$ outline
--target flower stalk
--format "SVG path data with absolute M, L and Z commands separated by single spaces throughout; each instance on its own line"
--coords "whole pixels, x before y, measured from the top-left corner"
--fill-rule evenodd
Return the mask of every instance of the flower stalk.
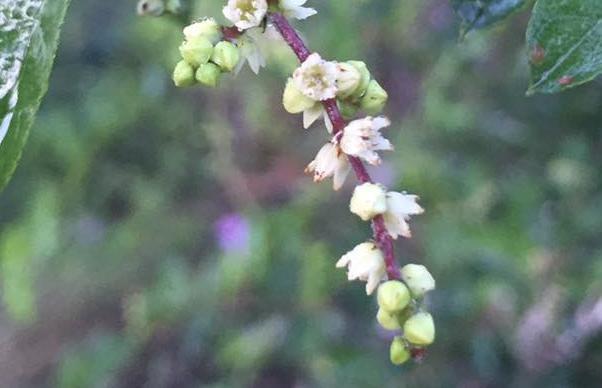
M 387 276 L 389 280 L 397 280 L 401 278 L 399 269 L 395 257 L 392 238 L 387 231 L 382 214 L 372 218 L 372 226 L 374 237 L 376 243 L 383 253 L 386 265 Z M 285 16 L 278 12 L 269 12 L 267 16 L 272 23 L 295 54 L 300 62 L 304 62 L 311 54 L 309 49 Z M 322 104 L 333 126 L 333 135 L 341 134 L 348 123 L 343 117 L 335 99 L 322 100 Z M 358 157 L 352 156 L 348 156 L 349 162 L 357 178 L 360 183 L 374 183 L 368 172 L 363 162 Z

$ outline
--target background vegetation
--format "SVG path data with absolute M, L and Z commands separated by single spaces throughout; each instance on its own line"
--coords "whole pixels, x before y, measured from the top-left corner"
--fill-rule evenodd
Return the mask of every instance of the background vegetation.
M 297 64 L 285 46 L 273 50 L 269 68 L 256 77 L 247 69 L 237 78 L 225 80 L 219 89 L 176 90 L 169 79 L 181 37 L 181 23 L 174 18 L 136 18 L 134 2 L 79 0 L 69 9 L 49 90 L 14 178 L 0 198 L 0 270 L 3 303 L 0 315 L 0 387 L 448 387 L 594 387 L 602 385 L 602 301 L 602 188 L 601 85 L 599 81 L 555 96 L 524 97 L 528 74 L 524 34 L 529 12 L 520 13 L 489 30 L 472 32 L 458 42 L 460 24 L 447 0 L 313 1 L 320 13 L 299 26 L 314 49 L 333 59 L 364 59 L 392 96 L 387 113 L 394 123 L 388 134 L 398 148 L 374 174 L 390 187 L 420 193 L 427 213 L 414 221 L 415 239 L 397 244 L 400 261 L 426 263 L 439 282 L 430 302 L 439 335 L 424 364 L 397 368 L 388 363 L 388 334 L 376 328 L 374 301 L 365 297 L 361 284 L 347 284 L 343 271 L 334 269 L 335 259 L 367 235 L 366 226 L 347 212 L 351 185 L 333 195 L 328 184 L 315 185 L 301 172 L 327 136 L 321 127 L 302 131 L 300 118 L 286 115 L 280 103 L 284 79 Z M 196 0 L 192 15 L 219 15 L 220 1 Z

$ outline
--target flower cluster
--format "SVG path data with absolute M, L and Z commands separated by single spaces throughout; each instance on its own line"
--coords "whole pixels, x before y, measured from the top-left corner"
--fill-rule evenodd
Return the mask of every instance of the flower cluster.
M 433 319 L 423 306 L 425 293 L 435 288 L 435 280 L 424 266 L 411 264 L 398 268 L 393 253 L 393 241 L 399 237 L 411 238 L 410 217 L 424 212 L 418 201 L 418 196 L 403 192 L 389 191 L 380 184 L 373 183 L 363 163 L 376 166 L 382 162 L 380 151 L 393 151 L 393 145 L 381 132 L 391 125 L 389 119 L 381 115 L 389 95 L 372 76 L 365 63 L 358 61 L 337 62 L 324 59 L 317 53 L 311 53 L 285 17 L 304 19 L 316 13 L 314 9 L 305 7 L 306 0 L 229 0 L 223 9 L 223 14 L 233 25 L 221 27 L 211 18 L 192 24 L 184 29 L 185 40 L 180 48 L 182 61 L 178 63 L 174 72 L 174 81 L 177 86 L 187 86 L 196 82 L 209 86 L 216 86 L 222 72 L 238 71 L 246 61 L 255 73 L 266 63 L 260 47 L 277 33 L 293 50 L 302 63 L 287 80 L 282 99 L 285 110 L 293 114 L 303 113 L 303 127 L 308 128 L 322 117 L 328 133 L 328 139 L 305 170 L 318 182 L 332 177 L 335 191 L 341 188 L 350 172 L 354 171 L 360 182 L 355 188 L 349 204 L 349 210 L 364 221 L 371 222 L 374 233 L 373 239 L 361 243 L 337 260 L 336 267 L 347 269 L 347 276 L 350 281 L 358 280 L 366 282 L 365 289 L 368 296 L 377 290 L 378 309 L 377 320 L 384 329 L 399 331 L 390 348 L 391 362 L 401 364 L 433 342 L 435 335 Z
M 306 59 L 287 82 L 283 96 L 283 104 L 288 113 L 292 114 L 303 113 L 303 126 L 307 129 L 317 120 L 323 117 L 328 131 L 332 133 L 333 127 L 323 107 L 322 102 L 327 100 L 336 98 L 337 104 L 344 118 L 352 118 L 361 110 L 367 114 L 377 114 L 381 112 L 388 98 L 386 91 L 373 79 L 365 63 L 358 61 L 337 62 L 324 60 L 318 53 L 313 53 Z
M 232 72 L 237 66 L 240 60 L 240 53 L 238 47 L 233 43 L 222 39 L 222 29 L 214 19 L 206 19 L 187 26 L 183 31 L 185 39 L 179 48 L 182 59 L 176 66 L 173 73 L 173 78 L 175 85 L 180 87 L 193 85 L 197 82 L 208 87 L 216 87 L 223 72 Z

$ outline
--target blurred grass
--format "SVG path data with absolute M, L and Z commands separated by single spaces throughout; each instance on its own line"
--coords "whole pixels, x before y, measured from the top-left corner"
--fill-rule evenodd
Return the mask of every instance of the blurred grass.
M 351 185 L 333 194 L 328 184 L 314 185 L 301 171 L 327 137 L 323 129 L 300 130 L 300 117 L 287 116 L 279 104 L 284 80 L 296 62 L 284 46 L 273 51 L 269 67 L 256 78 L 248 70 L 214 90 L 175 90 L 169 77 L 176 60 L 181 28 L 176 20 L 136 18 L 134 3 L 80 1 L 72 4 L 48 95 L 15 178 L 0 199 L 0 261 L 3 307 L 0 320 L 0 386 L 115 387 L 396 387 L 599 386 L 602 339 L 597 333 L 569 357 L 555 355 L 554 339 L 575 324 L 576 310 L 586 301 L 600 296 L 602 244 L 601 110 L 602 92 L 599 82 L 555 96 L 524 97 L 527 73 L 523 44 L 525 14 L 457 42 L 458 24 L 446 0 L 312 2 L 320 13 L 299 25 L 312 47 L 332 59 L 364 59 L 392 96 L 386 112 L 394 123 L 388 134 L 397 147 L 377 173 L 392 188 L 419 193 L 428 213 L 414 220 L 415 239 L 396 244 L 400 261 L 426 263 L 438 280 L 438 290 L 430 299 L 439 335 L 424 364 L 397 368 L 388 363 L 388 336 L 374 324 L 375 305 L 360 285 L 347 283 L 343 272 L 333 267 L 338 256 L 369 235 L 369 229 L 346 211 Z M 248 251 L 231 251 L 219 244 L 214 225 L 225 215 L 235 213 L 248 222 L 250 235 Z M 218 15 L 221 2 L 194 1 L 193 16 Z M 539 321 L 526 319 L 546 301 L 555 305 Z M 552 299 L 551 288 L 562 290 Z

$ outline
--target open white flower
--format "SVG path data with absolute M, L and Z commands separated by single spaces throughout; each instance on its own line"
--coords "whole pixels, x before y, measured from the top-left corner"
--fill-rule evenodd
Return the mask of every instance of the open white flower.
M 340 189 L 351 169 L 350 165 L 345 154 L 341 152 L 337 145 L 331 143 L 327 143 L 321 148 L 316 157 L 307 167 L 305 170 L 306 173 L 314 173 L 314 182 L 319 182 L 329 177 L 333 176 L 333 189 L 336 190 Z
M 376 289 L 380 282 L 386 279 L 386 268 L 383 254 L 373 242 L 366 242 L 356 246 L 354 249 L 342 256 L 340 260 L 336 263 L 336 268 L 341 268 L 347 266 L 348 272 L 348 281 L 357 280 L 366 281 L 366 293 L 369 295 Z
M 308 7 L 302 7 L 308 0 L 279 0 L 279 6 L 285 16 L 289 18 L 293 18 L 301 20 L 305 19 L 317 13 L 315 9 Z
M 259 26 L 262 22 L 267 12 L 268 8 L 267 0 L 228 0 L 227 4 L 223 9 L 224 16 L 236 26 L 240 31 Z
M 393 150 L 394 148 L 390 142 L 380 134 L 380 129 L 390 125 L 390 121 L 384 117 L 379 117 L 373 118 L 369 116 L 368 117 L 350 122 L 346 127 L 340 140 L 341 149 L 347 154 L 361 158 L 373 165 L 377 165 L 381 163 L 380 157 L 376 151 L 383 150 Z
M 319 54 L 315 53 L 309 56 L 293 74 L 293 81 L 296 87 L 306 96 L 316 101 L 321 101 L 331 99 L 335 97 L 337 92 L 337 86 L 336 82 L 338 73 L 337 66 L 335 62 L 326 61 L 321 58 Z
M 417 202 L 419 196 L 395 192 L 387 192 L 387 210 L 384 214 L 384 219 L 386 228 L 392 238 L 396 239 L 400 236 L 411 238 L 411 233 L 408 221 L 410 220 L 410 216 L 421 214 L 425 211 Z

